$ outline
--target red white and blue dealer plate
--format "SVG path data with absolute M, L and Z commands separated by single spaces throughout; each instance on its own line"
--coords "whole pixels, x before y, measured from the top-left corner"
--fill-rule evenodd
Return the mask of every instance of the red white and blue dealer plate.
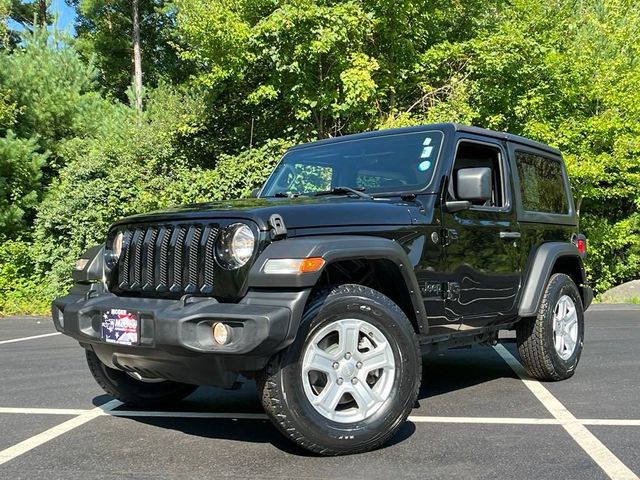
M 102 339 L 108 343 L 124 345 L 137 345 L 139 341 L 139 320 L 136 314 L 122 309 L 112 309 L 105 312 L 103 316 L 101 329 Z

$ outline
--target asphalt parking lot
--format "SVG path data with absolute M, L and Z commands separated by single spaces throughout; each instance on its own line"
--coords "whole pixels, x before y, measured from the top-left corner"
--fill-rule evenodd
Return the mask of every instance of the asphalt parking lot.
M 585 349 L 576 375 L 568 381 L 544 384 L 520 378 L 522 370 L 514 357 L 514 343 L 508 334 L 497 348 L 478 347 L 425 357 L 423 385 L 419 401 L 410 418 L 390 444 L 375 452 L 329 459 L 309 454 L 286 441 L 265 419 L 252 382 L 233 392 L 203 387 L 169 412 L 131 411 L 103 393 L 87 370 L 82 349 L 71 339 L 55 334 L 50 319 L 0 318 L 0 478 L 82 478 L 172 478 L 312 478 L 369 479 L 408 478 L 627 479 L 640 474 L 640 306 L 598 304 L 587 311 Z

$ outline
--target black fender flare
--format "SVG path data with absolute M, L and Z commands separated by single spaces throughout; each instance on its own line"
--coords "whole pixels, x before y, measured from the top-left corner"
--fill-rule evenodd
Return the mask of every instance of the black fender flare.
M 104 254 L 105 244 L 100 244 L 90 248 L 79 257 L 79 260 L 86 260 L 84 267 L 81 269 L 73 268 L 71 276 L 75 283 L 87 284 L 103 280 L 104 271 Z
M 398 269 L 405 283 L 409 293 L 420 333 L 426 333 L 428 329 L 428 321 L 418 282 L 406 252 L 397 242 L 381 237 L 352 235 L 348 236 L 322 236 L 294 238 L 273 242 L 261 253 L 249 272 L 248 283 L 249 288 L 309 288 L 316 285 L 324 269 L 333 262 L 350 259 L 384 259 L 393 262 Z M 320 271 L 312 273 L 296 274 L 264 274 L 263 267 L 268 259 L 279 258 L 297 258 L 322 257 L 326 263 Z
M 582 285 L 586 283 L 586 275 L 582 259 L 575 245 L 565 242 L 549 242 L 541 245 L 537 248 L 530 261 L 527 271 L 526 279 L 523 283 L 523 288 L 518 313 L 520 317 L 529 317 L 537 315 L 538 309 L 548 281 L 550 277 L 556 261 L 562 257 L 576 257 L 579 267 L 580 283 L 577 288 L 582 289 Z

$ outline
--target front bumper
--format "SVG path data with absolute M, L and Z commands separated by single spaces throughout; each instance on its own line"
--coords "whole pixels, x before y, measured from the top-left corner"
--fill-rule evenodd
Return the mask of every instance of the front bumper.
M 69 295 L 56 299 L 53 303 L 53 320 L 57 330 L 76 339 L 86 348 L 93 350 L 104 364 L 112 368 L 135 372 L 146 377 L 159 377 L 191 384 L 231 387 L 235 381 L 238 373 L 262 369 L 272 355 L 293 342 L 309 291 L 305 289 L 281 291 L 271 290 L 251 291 L 238 303 L 221 303 L 209 297 L 188 297 L 178 300 L 121 297 L 104 291 L 99 284 L 87 285 L 76 284 Z M 138 314 L 140 319 L 140 345 L 124 346 L 104 342 L 101 338 L 101 325 L 104 312 L 111 309 L 124 309 Z M 231 341 L 223 346 L 216 344 L 212 337 L 212 324 L 223 321 L 232 329 Z

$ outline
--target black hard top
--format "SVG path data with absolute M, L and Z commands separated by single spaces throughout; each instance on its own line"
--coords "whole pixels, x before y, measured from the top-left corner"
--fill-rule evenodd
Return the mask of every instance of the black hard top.
M 294 146 L 289 150 L 296 150 L 321 145 L 381 136 L 432 130 L 440 130 L 447 134 L 452 134 L 456 132 L 462 132 L 516 143 L 538 149 L 560 156 L 562 152 L 545 144 L 520 136 L 504 132 L 500 132 L 476 127 L 463 125 L 455 123 L 436 123 L 417 126 L 398 128 L 380 130 L 342 136 L 317 141 Z

